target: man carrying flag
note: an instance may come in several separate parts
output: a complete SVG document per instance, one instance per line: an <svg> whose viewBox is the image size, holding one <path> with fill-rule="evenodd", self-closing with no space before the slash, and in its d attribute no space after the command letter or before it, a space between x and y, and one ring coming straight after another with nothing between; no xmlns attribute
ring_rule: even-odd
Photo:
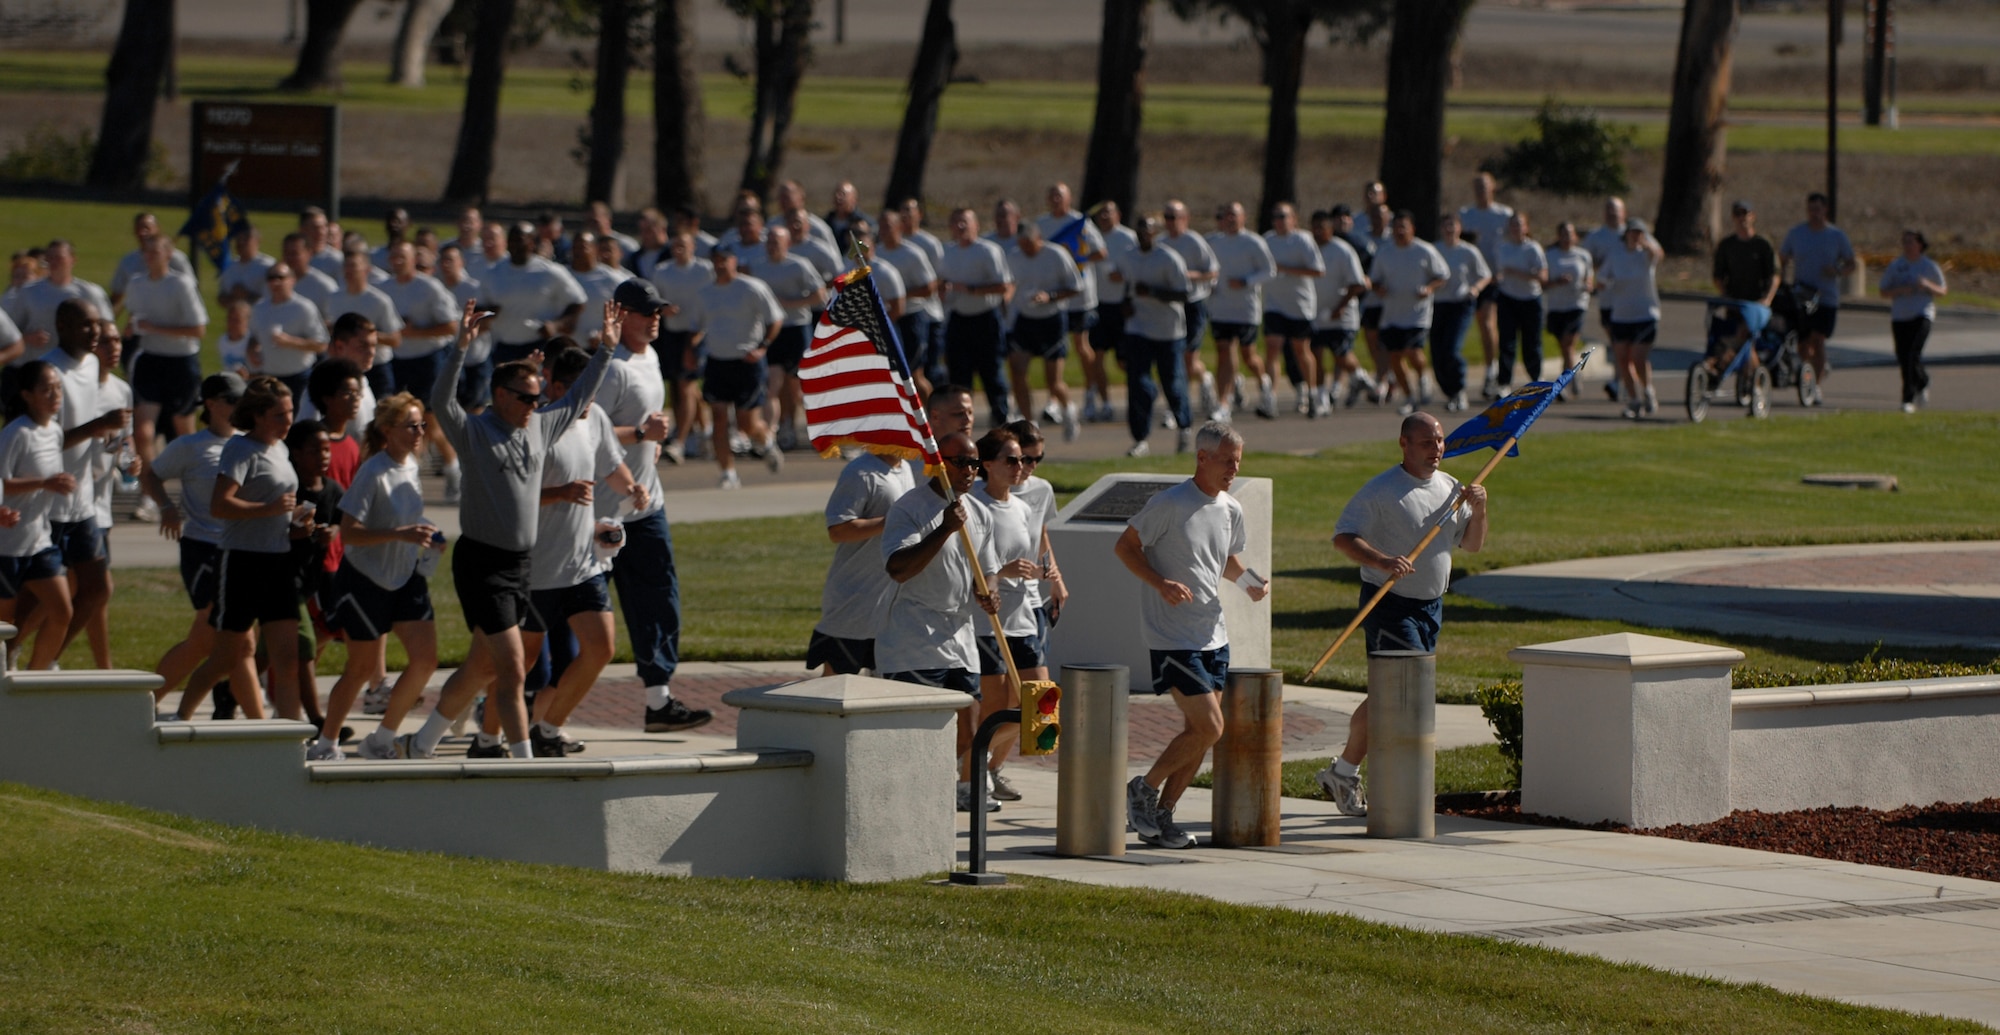
<svg viewBox="0 0 2000 1035"><path fill-rule="evenodd" d="M1442 618L1442 596L1449 582L1453 547L1478 553L1487 534L1486 493L1484 485L1464 485L1438 467L1445 454L1445 432L1435 417L1419 411L1404 418L1399 438L1402 462L1371 479L1348 501L1338 520L1333 540L1336 549L1361 567L1361 605L1366 606L1388 582L1389 591L1361 621L1367 651L1435 651ZM1350 718L1348 739L1341 755L1315 776L1343 815L1366 815L1357 769L1367 752L1367 705L1365 701ZM1433 526L1443 530L1426 544L1421 542Z"/></svg>

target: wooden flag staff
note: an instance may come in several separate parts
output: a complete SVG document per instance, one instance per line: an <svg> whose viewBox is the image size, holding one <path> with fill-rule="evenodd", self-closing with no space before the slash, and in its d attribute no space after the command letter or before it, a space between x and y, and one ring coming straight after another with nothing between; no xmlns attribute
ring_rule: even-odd
<svg viewBox="0 0 2000 1035"><path fill-rule="evenodd" d="M1389 578L1354 617L1336 640L1324 652L1306 675L1305 682L1310 683L1333 656L1338 651L1402 576L1396 575ZM1413 559L1419 557L1440 533L1445 524L1463 505L1466 497L1462 491L1450 510L1437 522L1408 556ZM1510 436L1497 450L1495 454L1466 488L1480 485L1515 445L1519 438Z"/></svg>

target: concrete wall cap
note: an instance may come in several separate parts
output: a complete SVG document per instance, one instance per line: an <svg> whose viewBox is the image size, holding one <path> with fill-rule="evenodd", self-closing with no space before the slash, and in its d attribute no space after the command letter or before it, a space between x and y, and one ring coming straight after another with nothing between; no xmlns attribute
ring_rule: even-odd
<svg viewBox="0 0 2000 1035"><path fill-rule="evenodd" d="M1732 666L1744 661L1744 655L1738 650L1636 633L1617 633L1520 647L1508 652L1509 660L1524 664L1537 663L1568 667L1628 670L1651 670L1693 667Z"/></svg>
<svg viewBox="0 0 2000 1035"><path fill-rule="evenodd" d="M1879 703L1897 701L1988 696L2000 696L2000 676L1971 676L1909 681L1897 681L1737 691L1732 698L1732 707L1736 709L1759 709L1824 705Z"/></svg>
<svg viewBox="0 0 2000 1035"><path fill-rule="evenodd" d="M812 752L794 749L762 748L687 755L621 757L588 761L567 759L502 759L471 762L456 760L416 760L374 763L347 761L306 763L307 772L312 782L386 782L416 780L503 779L598 779L637 776L683 775L771 768L793 768L809 766L813 760Z"/></svg>
<svg viewBox="0 0 2000 1035"><path fill-rule="evenodd" d="M30 692L153 691L162 685L163 679L157 674L140 670L114 669L110 670L32 671L17 671L5 673L5 686L9 692Z"/></svg>
<svg viewBox="0 0 2000 1035"><path fill-rule="evenodd" d="M724 695L723 702L738 708L836 715L871 714L917 711L954 711L964 706L968 699L963 693L856 675L836 675L776 686L735 690Z"/></svg>
<svg viewBox="0 0 2000 1035"><path fill-rule="evenodd" d="M302 743L317 732L317 728L308 723L283 719L270 720L239 720L223 722L174 722L158 723L155 728L158 741L163 744L178 743L292 740Z"/></svg>

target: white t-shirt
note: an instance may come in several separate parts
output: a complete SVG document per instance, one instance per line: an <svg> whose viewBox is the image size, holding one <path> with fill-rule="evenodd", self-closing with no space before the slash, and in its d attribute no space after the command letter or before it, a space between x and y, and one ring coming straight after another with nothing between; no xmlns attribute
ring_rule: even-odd
<svg viewBox="0 0 2000 1035"><path fill-rule="evenodd" d="M250 315L251 336L260 343L261 368L264 373L281 376L290 376L306 371L315 363L319 354L278 345L272 332L279 331L295 337L323 343L329 341L329 333L318 308L308 301L295 296L282 303L267 298L253 306Z"/></svg>
<svg viewBox="0 0 2000 1035"><path fill-rule="evenodd" d="M1496 260L1498 246L1505 241L1506 227L1515 211L1509 206L1495 202L1490 207L1483 209L1473 206L1462 207L1458 213L1462 230L1476 236L1476 246L1485 258L1490 269L1499 269Z"/></svg>
<svg viewBox="0 0 2000 1035"><path fill-rule="evenodd" d="M1547 271L1548 265L1542 245L1530 238L1518 243L1503 240L1497 247L1491 263L1498 279L1500 293L1516 300L1529 300L1539 298L1544 289L1535 275Z"/></svg>
<svg viewBox="0 0 2000 1035"><path fill-rule="evenodd" d="M132 282L148 276L143 252L135 249L123 256L115 268L109 284L110 293L122 296L127 293ZM169 273L194 279L194 271L186 254L176 247L172 250L169 261Z"/></svg>
<svg viewBox="0 0 2000 1035"><path fill-rule="evenodd" d="M451 291L435 278L421 273L414 273L406 283L392 279L375 288L389 299L401 323L402 337L393 350L393 358L414 359L432 355L455 339L455 329L460 317L463 303L457 303ZM416 327L431 327L445 324L454 328L442 335L425 337L413 335L410 331Z"/></svg>
<svg viewBox="0 0 2000 1035"><path fill-rule="evenodd" d="M972 287L1011 283L1012 277L1002 249L990 241L975 240L965 245L952 244L947 246L937 268L939 278L952 283L955 287L946 300L952 315L971 316L994 312L1003 304L1000 294L980 294L964 289Z"/></svg>
<svg viewBox="0 0 2000 1035"><path fill-rule="evenodd" d="M1017 286L1013 307L1016 315L1040 320L1051 317L1064 310L1067 300L1037 304L1030 299L1038 292L1046 292L1051 295L1064 291L1079 290L1083 279L1066 249L1044 243L1035 256L1030 257L1018 248L1007 255L1010 269Z"/></svg>
<svg viewBox="0 0 2000 1035"><path fill-rule="evenodd" d="M1279 272L1274 274L1264 293L1265 310L1296 319L1310 320L1317 306L1316 278ZM1295 230L1282 235L1272 231L1265 235L1275 266L1324 271L1324 262L1318 246L1307 232Z"/></svg>
<svg viewBox="0 0 2000 1035"><path fill-rule="evenodd" d="M872 538L836 544L822 591L821 617L814 629L821 634L842 639L876 639L896 583L887 575L881 544ZM874 453L865 453L845 464L824 508L825 523L828 528L854 520L886 517L893 505L915 487L915 475L910 462L900 462L892 466Z"/></svg>
<svg viewBox="0 0 2000 1035"><path fill-rule="evenodd" d="M1398 247L1393 240L1377 248L1371 278L1382 293L1374 296L1380 300L1382 309L1381 326L1397 328L1426 328L1430 326L1433 312L1433 298L1428 295L1419 297L1418 289L1429 282L1449 276L1450 270L1444 259L1432 245L1422 240L1413 240L1408 247Z"/></svg>
<svg viewBox="0 0 2000 1035"><path fill-rule="evenodd" d="M0 430L0 479L40 479L52 477L63 471L63 430L57 419L40 426L24 415L13 420ZM20 513L18 523L12 528L0 528L0 556L19 558L31 556L52 546L49 522L50 511L61 496L50 490L39 489L26 492L4 494L4 504Z"/></svg>
<svg viewBox="0 0 2000 1035"><path fill-rule="evenodd" d="M192 276L182 276L171 273L156 280L142 274L127 282L124 304L135 322L143 321L159 326L206 328L207 315ZM143 335L141 343L146 354L169 357L195 356L200 352L202 337L200 333L190 336Z"/></svg>
<svg viewBox="0 0 2000 1035"><path fill-rule="evenodd" d="M974 584L962 536L953 534L926 567L906 581L895 585L876 642L876 671L886 673L955 668L978 672L976 623L987 622L973 596ZM897 551L915 545L940 526L946 502L924 481L896 501L886 516L879 554L884 564ZM965 501L966 528L985 574L994 572L990 515L976 503Z"/></svg>
<svg viewBox="0 0 2000 1035"><path fill-rule="evenodd" d="M1650 251L1629 249L1622 244L1607 259L1599 274L1601 288L1600 305L1609 308L1613 322L1632 323L1659 319L1661 311L1656 282L1656 261Z"/></svg>
<svg viewBox="0 0 2000 1035"><path fill-rule="evenodd" d="M1178 605L1168 605L1152 588L1142 587L1141 617L1145 640L1150 650L1213 650L1228 643L1220 594L1223 573L1230 558L1247 548L1247 525L1241 504L1225 491L1209 497L1190 479L1154 495L1127 524L1136 531L1150 567L1162 577L1186 585L1193 598Z"/></svg>
<svg viewBox="0 0 2000 1035"><path fill-rule="evenodd" d="M654 266L649 277L663 299L678 308L678 313L663 317L662 331L687 332L697 329L691 312L698 307L698 295L701 290L714 282L713 264L706 259L696 258L685 266L670 261L663 261Z"/></svg>
<svg viewBox="0 0 2000 1035"><path fill-rule="evenodd" d="M1212 322L1253 325L1260 322L1263 309L1261 284L1275 276L1275 267L1270 250L1263 238L1245 229L1232 234L1210 233L1206 239L1218 262L1218 277L1209 305L1209 315ZM1230 286L1232 279L1246 282L1242 288Z"/></svg>
<svg viewBox="0 0 2000 1035"><path fill-rule="evenodd" d="M925 251L917 245L906 239L893 248L877 247L875 255L877 261L876 268L890 267L896 270L906 288L921 288L932 283L937 279L934 267ZM919 311L928 315L934 320L942 318L942 304L936 295L912 299L906 306L906 312L911 304Z"/></svg>
<svg viewBox="0 0 2000 1035"><path fill-rule="evenodd" d="M1037 560L1039 555L1040 514L1035 505L1013 494L1004 502L994 498L983 480L968 495L970 500L987 510L991 528L995 569L1016 560ZM1010 637L1033 635L1040 631L1035 609L1040 603L1040 580L996 577L991 585L998 591L1003 631ZM978 636L987 637L991 622L979 629Z"/></svg>
<svg viewBox="0 0 2000 1035"><path fill-rule="evenodd" d="M99 528L108 529L114 524L113 501L114 493L120 479L116 473L120 441L129 441L131 433L131 416L127 414L121 436L101 443L93 457L94 515ZM98 403L101 415L132 408L132 395L129 384L119 377L101 378L98 387Z"/></svg>
<svg viewBox="0 0 2000 1035"><path fill-rule="evenodd" d="M1143 283L1152 291L1184 292L1189 287L1185 267L1178 253L1157 245L1148 252L1133 248L1116 260L1127 289ZM1186 336L1185 306L1179 301L1163 301L1155 292L1142 296L1133 293L1130 299L1131 311L1124 324L1127 334L1158 342L1174 342Z"/></svg>
<svg viewBox="0 0 2000 1035"><path fill-rule="evenodd" d="M633 276L623 269L599 264L586 273L571 273L584 292L586 299L576 321L571 337L579 343L588 343L592 336L601 332L604 325L604 304L610 300L618 285Z"/></svg>
<svg viewBox="0 0 2000 1035"><path fill-rule="evenodd" d="M531 561L530 590L567 589L608 570L610 565L597 554L594 545L596 506L562 501L542 504L538 510L536 539ZM548 488L579 480L597 483L612 473L623 459L614 428L601 406L591 407L587 418L576 420L549 448L543 469L541 487Z"/></svg>
<svg viewBox="0 0 2000 1035"><path fill-rule="evenodd" d="M1828 269L1856 258L1848 236L1839 227L1829 224L1816 232L1807 223L1800 223L1787 232L1780 249L1780 259L1793 261L1795 283L1816 290L1819 305L1824 308L1837 308L1840 303L1840 276L1827 273Z"/></svg>
<svg viewBox="0 0 2000 1035"><path fill-rule="evenodd" d="M702 288L692 310L694 323L703 332L703 343L711 359L740 360L750 350L764 347L765 337L771 326L782 321L784 312L769 288L757 278L739 275L726 284L716 283Z"/></svg>
<svg viewBox="0 0 2000 1035"><path fill-rule="evenodd" d="M217 478L233 480L239 487L236 497L245 502L255 504L274 502L285 493L296 493L298 480L285 445L281 440L266 446L251 437L238 435L224 445L219 461ZM221 549L283 554L289 552L290 514L280 513L266 517L222 520Z"/></svg>
<svg viewBox="0 0 2000 1035"><path fill-rule="evenodd" d="M221 543L222 523L213 517L210 508L223 449L236 434L217 434L204 426L190 434L176 438L162 449L151 463L152 472L163 482L177 481L181 484L179 508L182 514L182 538L215 545Z"/></svg>
<svg viewBox="0 0 2000 1035"><path fill-rule="evenodd" d="M1038 552L1042 542L1044 530L1057 517L1058 511L1052 483L1038 476L1030 475L1022 484L1013 488L1011 495L1029 504L1031 511L1031 536ZM1040 606L1050 599L1051 592L1044 582L1036 582L1035 587L1035 606Z"/></svg>
<svg viewBox="0 0 2000 1035"><path fill-rule="evenodd" d="M60 348L50 350L45 358L62 376L63 397L57 423L66 429L74 429L96 419L103 413L98 394L99 363L93 352L74 357ZM95 499L94 479L96 454L101 451L101 441L95 438L87 438L63 449L63 470L76 479L76 490L68 496L59 498L48 514L51 521L74 522L90 519L94 515Z"/></svg>
<svg viewBox="0 0 2000 1035"><path fill-rule="evenodd" d="M1946 284L1944 273L1938 264L1927 256L1923 256L1913 263L1905 256L1900 255L1884 269L1879 286L1883 291L1894 287L1915 286L1922 279L1942 286ZM1891 300L1890 318L1896 322L1918 319L1935 319L1936 310L1935 297L1927 292L1897 296Z"/></svg>
<svg viewBox="0 0 2000 1035"><path fill-rule="evenodd" d="M568 307L585 305L587 298L583 289L568 271L537 256L530 256L526 264L516 265L511 260L500 262L489 269L481 279L481 303L498 309L491 331L496 344L525 345L542 340L542 324L556 320Z"/></svg>
<svg viewBox="0 0 2000 1035"><path fill-rule="evenodd" d="M267 278L269 270L276 264L276 259L272 256L261 253L247 260L234 260L217 278L217 293L225 297L232 292L240 289L247 300L253 303L262 299L267 291Z"/></svg>
<svg viewBox="0 0 2000 1035"><path fill-rule="evenodd" d="M1317 289L1317 298L1312 325L1315 330L1340 329L1359 330L1361 299L1348 299L1348 288L1358 285L1366 287L1368 282L1358 255L1348 243L1338 237L1331 237L1325 244L1319 245L1325 272ZM1333 307L1342 305L1339 317L1332 317Z"/></svg>
<svg viewBox="0 0 2000 1035"><path fill-rule="evenodd" d="M662 411L666 401L665 383L657 351L650 348L642 355L635 355L620 344L595 397L593 410L603 412L614 428L639 426L647 415ZM625 514L623 521L635 521L664 510L664 501L657 468L659 443L639 438L630 446L619 446L623 460L637 484L645 489L650 499L646 509ZM601 482L595 495L595 515L600 518L617 516L626 499Z"/></svg>
<svg viewBox="0 0 2000 1035"><path fill-rule="evenodd" d="M1354 534L1382 553L1391 557L1406 556L1442 518L1445 522L1444 529L1414 562L1415 571L1394 583L1391 593L1411 599L1430 600L1442 596L1448 586L1451 566L1450 550L1461 542L1470 520L1470 510L1462 508L1446 516L1459 492L1459 481L1441 470L1422 482L1398 465L1371 479L1349 500L1338 518L1334 535ZM1377 569L1363 568L1360 574L1365 585L1379 588L1385 575Z"/></svg>
<svg viewBox="0 0 2000 1035"><path fill-rule="evenodd" d="M385 450L364 459L341 498L339 509L369 529L386 530L419 523L425 514L420 478L421 466L414 454L399 465ZM428 547L397 540L363 546L345 545L343 561L382 588L390 590L402 588L414 573L422 550Z"/></svg>
<svg viewBox="0 0 2000 1035"><path fill-rule="evenodd" d="M1436 248L1449 270L1448 281L1435 292L1435 301L1463 303L1474 301L1476 295L1472 287L1491 278L1492 273L1482 252L1475 246L1461 240L1455 244Z"/></svg>
<svg viewBox="0 0 2000 1035"><path fill-rule="evenodd" d="M1555 248L1545 252L1551 281L1564 276L1572 278L1568 283L1551 284L1547 290L1546 305L1550 313L1584 309L1588 305L1589 295L1587 289L1594 267L1591 255L1581 248L1564 249Z"/></svg>

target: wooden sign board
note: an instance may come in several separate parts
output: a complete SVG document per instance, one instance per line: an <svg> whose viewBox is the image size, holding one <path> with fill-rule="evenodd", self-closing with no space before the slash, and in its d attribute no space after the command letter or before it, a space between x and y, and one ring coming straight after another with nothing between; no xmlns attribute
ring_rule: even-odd
<svg viewBox="0 0 2000 1035"><path fill-rule="evenodd" d="M225 174L230 175L229 191L236 200L244 204L321 205L332 218L338 218L339 187L338 162L339 115L337 106L324 105L203 101L192 104L190 197L200 199Z"/></svg>

